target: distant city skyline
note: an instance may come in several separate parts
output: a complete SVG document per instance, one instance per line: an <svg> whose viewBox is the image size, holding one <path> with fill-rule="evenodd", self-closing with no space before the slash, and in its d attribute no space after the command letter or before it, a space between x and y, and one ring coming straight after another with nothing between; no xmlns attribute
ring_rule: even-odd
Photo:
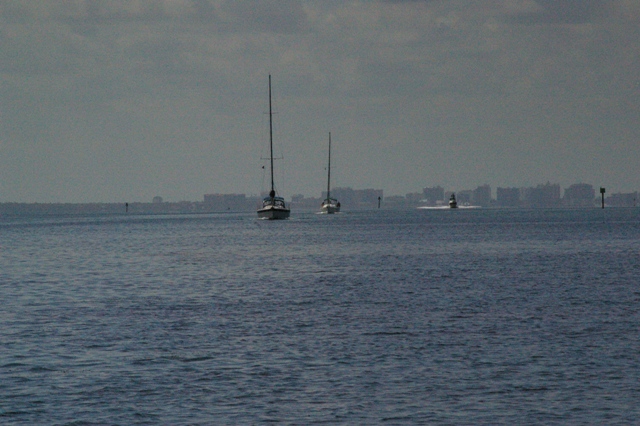
<svg viewBox="0 0 640 426"><path fill-rule="evenodd" d="M402 195L385 195L382 189L368 189L336 188L332 194L339 199L345 211L381 208L388 209L447 207L450 195L455 192L459 206L491 208L555 208L638 207L638 191L624 193L611 191L604 197L603 188L584 183L575 184L561 191L560 185L547 182L531 187L497 187L494 199L490 185L480 185L472 190L449 191L440 186L434 187L425 187L422 192L415 192ZM23 214L83 214L169 214L255 211L262 199L262 195L251 195L232 193L205 194L202 201L185 200L174 202L166 201L160 196L154 196L151 201L137 201L113 203L22 203L0 202L0 214L18 215ZM294 211L318 211L322 200L326 199L326 191L316 197L306 197L301 194L294 195L289 202Z"/></svg>
<svg viewBox="0 0 640 426"><path fill-rule="evenodd" d="M589 205L584 200L592 201L600 198L600 190L604 188L606 192L606 198L622 198L631 196L636 197L640 191L632 191L628 192L618 191L614 188L593 185L588 183L575 183L566 188L562 188L559 184L547 181L530 187L493 187L488 184L478 185L473 188L465 189L454 189L437 186L425 186L419 191L408 191L402 194L385 194L385 190L372 188L358 189L347 187L333 187L332 196L347 202L357 192L357 198L364 200L368 203L374 203L378 196L386 200L397 198L405 198L412 202L420 203L429 202L429 192L441 193L433 200L447 201L451 193L457 193L463 203L468 195L484 200L479 204L488 204L488 202L500 201L501 191L504 198L506 193L516 191L518 199L526 198L526 193L535 190L547 191L551 189L552 197L577 200L574 207ZM218 203L222 200L237 199L237 197L253 197L257 200L261 199L267 192L258 195L254 194L228 193L212 193L204 195L204 202L213 204ZM326 198L326 189L317 194L293 194L288 199L294 202L307 202L311 200L318 202Z"/></svg>
<svg viewBox="0 0 640 426"><path fill-rule="evenodd" d="M0 202L116 202L124 200L149 200L158 194L168 201L197 200L209 192L257 194L264 190L262 168L268 142L267 78L273 75L274 145L278 158L275 183L282 195L317 194L326 187L327 139L332 134L332 187L377 188L398 195L419 191L425 183L461 190L475 187L477 181L496 187L532 187L544 179L566 188L581 181L627 193L640 189L640 105L637 100L640 77L640 2L625 0L509 0L459 1L373 0L369 1L227 0L34 1L14 0L0 3Z"/></svg>
<svg viewBox="0 0 640 426"><path fill-rule="evenodd" d="M640 193L640 189L629 191L621 191L613 187L581 182L572 184L567 187L563 187L558 183L547 181L528 186L519 187L515 186L506 186L496 187L489 184L480 184L467 188L453 188L437 185L426 185L419 189L404 191L400 193L389 193L382 188L378 189L372 188L353 188L349 186L339 186L332 188L332 196L340 196L345 190L351 192L379 192L383 198L406 197L416 200L417 195L421 196L420 201L424 201L424 198L428 198L424 192L429 189L440 188L443 194L437 199L446 201L451 193L461 194L473 192L484 187L488 188L487 199L498 200L500 190L515 190L519 191L547 186L558 186L558 197L563 197L569 188L585 185L591 187L596 194L600 188L605 188L607 197L614 195L624 195ZM264 191L258 193L222 192L213 190L194 199L169 199L159 193L143 199L125 199L105 202L101 201L75 202L56 200L44 201L40 200L32 201L23 201L9 200L0 198L0 203L69 203L73 204L118 203L154 203L207 202L214 203L213 197L222 197L231 198L238 196L261 200L268 192ZM326 196L326 188L314 194L285 194L286 200L306 199L323 200Z"/></svg>

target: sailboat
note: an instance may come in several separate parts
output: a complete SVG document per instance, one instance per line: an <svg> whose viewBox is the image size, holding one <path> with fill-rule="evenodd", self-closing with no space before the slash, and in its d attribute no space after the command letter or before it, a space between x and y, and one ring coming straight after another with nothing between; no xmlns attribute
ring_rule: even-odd
<svg viewBox="0 0 640 426"><path fill-rule="evenodd" d="M274 175L273 138L272 112L271 89L271 75L269 75L269 117L270 151L270 166L271 188L268 196L263 199L262 203L262 207L257 210L258 218L262 219L277 220L290 218L290 210L286 207L284 198L277 196L274 184Z"/></svg>
<svg viewBox="0 0 640 426"><path fill-rule="evenodd" d="M330 197L330 180L331 172L330 174L331 166L331 133L329 133L329 147L328 164L327 171L328 169L327 190L327 197L323 200L321 208L322 213L331 214L336 213L340 211L340 203L335 199Z"/></svg>

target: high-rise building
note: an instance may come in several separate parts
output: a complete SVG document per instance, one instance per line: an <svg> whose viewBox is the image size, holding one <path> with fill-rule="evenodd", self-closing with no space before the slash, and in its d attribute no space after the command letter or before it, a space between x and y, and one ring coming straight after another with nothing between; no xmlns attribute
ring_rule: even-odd
<svg viewBox="0 0 640 426"><path fill-rule="evenodd" d="M612 194L608 197L605 200L606 205L616 207L636 207L638 202L638 192L631 193L616 193Z"/></svg>
<svg viewBox="0 0 640 426"><path fill-rule="evenodd" d="M484 184L486 185L479 186L473 191L472 200L472 204L486 207L491 204L491 188L488 184Z"/></svg>
<svg viewBox="0 0 640 426"><path fill-rule="evenodd" d="M519 188L505 188L497 187L497 196L496 201L499 206L506 207L515 207L519 206L520 202L520 194L521 192Z"/></svg>
<svg viewBox="0 0 640 426"><path fill-rule="evenodd" d="M560 188L559 184L552 184L548 182L546 184L524 189L523 192L523 202L526 207L539 208L543 208L558 207L560 204Z"/></svg>
<svg viewBox="0 0 640 426"><path fill-rule="evenodd" d="M445 197L444 189L439 186L434 187L427 187L423 189L423 193L425 201L427 205L434 205L440 201L440 202L444 201Z"/></svg>
<svg viewBox="0 0 640 426"><path fill-rule="evenodd" d="M564 190L563 204L568 207L593 207L595 204L595 190L592 185L583 183L572 185Z"/></svg>

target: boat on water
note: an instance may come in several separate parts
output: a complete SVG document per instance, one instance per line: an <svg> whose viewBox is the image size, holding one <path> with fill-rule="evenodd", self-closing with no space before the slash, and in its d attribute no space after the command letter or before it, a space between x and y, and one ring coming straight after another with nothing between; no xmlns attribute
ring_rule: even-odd
<svg viewBox="0 0 640 426"><path fill-rule="evenodd" d="M271 75L269 75L269 81L268 85L269 93L269 131L270 153L269 159L270 161L270 168L271 188L268 196L263 199L262 203L262 207L257 210L258 219L279 220L290 218L290 209L286 207L285 201L283 197L278 196L275 190L274 179L274 167L273 144L273 131L271 89Z"/></svg>
<svg viewBox="0 0 640 426"><path fill-rule="evenodd" d="M321 207L321 212L327 214L332 214L336 213L340 211L340 203L335 198L331 198L330 194L331 180L330 182L331 174L331 133L329 133L329 145L328 164L327 171L328 169L327 190L327 196L323 201Z"/></svg>
<svg viewBox="0 0 640 426"><path fill-rule="evenodd" d="M452 193L449 200L449 207L452 208L458 208L457 202L455 197L455 193Z"/></svg>

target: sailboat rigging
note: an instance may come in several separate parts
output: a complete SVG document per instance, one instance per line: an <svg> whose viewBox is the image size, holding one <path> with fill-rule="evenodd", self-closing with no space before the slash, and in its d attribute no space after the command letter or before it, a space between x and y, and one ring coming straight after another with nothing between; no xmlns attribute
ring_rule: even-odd
<svg viewBox="0 0 640 426"><path fill-rule="evenodd" d="M258 217L262 219L277 220L289 218L290 211L286 206L284 198L276 195L274 180L274 167L273 144L273 133L271 87L271 75L269 75L269 82L268 86L269 90L269 124L270 160L270 166L271 188L268 196L263 199L262 203L262 207L257 210Z"/></svg>
<svg viewBox="0 0 640 426"><path fill-rule="evenodd" d="M340 211L340 203L335 199L330 197L331 177L331 133L329 133L329 143L328 164L327 171L328 169L327 188L327 197L323 200L321 208L322 213L331 214L336 213Z"/></svg>

